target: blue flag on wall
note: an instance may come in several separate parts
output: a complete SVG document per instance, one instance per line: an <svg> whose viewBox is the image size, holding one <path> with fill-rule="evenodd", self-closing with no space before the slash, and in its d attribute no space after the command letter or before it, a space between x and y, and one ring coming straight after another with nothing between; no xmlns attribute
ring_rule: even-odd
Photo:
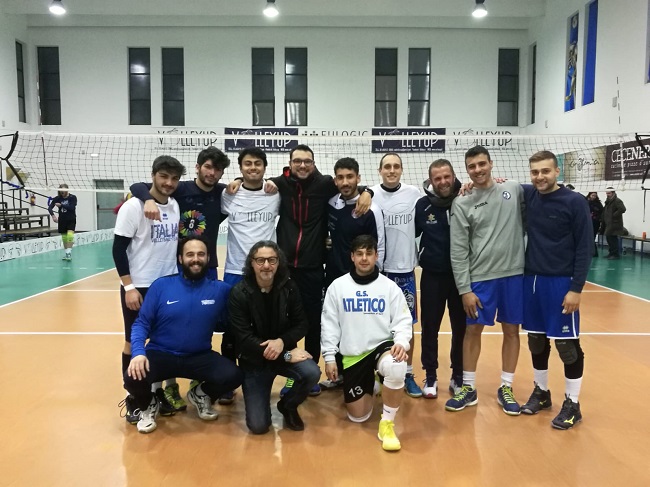
<svg viewBox="0 0 650 487"><path fill-rule="evenodd" d="M565 89L564 108L565 112L575 109L577 70L578 38L578 12L569 18L569 23L567 49L567 63Z"/></svg>

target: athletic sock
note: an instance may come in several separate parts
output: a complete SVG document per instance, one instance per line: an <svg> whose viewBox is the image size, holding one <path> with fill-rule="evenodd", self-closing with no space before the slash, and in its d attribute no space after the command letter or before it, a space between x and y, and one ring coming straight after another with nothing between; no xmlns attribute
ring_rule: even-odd
<svg viewBox="0 0 650 487"><path fill-rule="evenodd" d="M407 372L405 373L409 374L413 374L413 366L411 365L407 365Z"/></svg>
<svg viewBox="0 0 650 487"><path fill-rule="evenodd" d="M463 385L468 385L474 388L476 377L476 371L472 372L463 370Z"/></svg>
<svg viewBox="0 0 650 487"><path fill-rule="evenodd" d="M503 371L501 373L501 386L505 386L512 387L512 386L514 379L514 373L510 373Z"/></svg>
<svg viewBox="0 0 650 487"><path fill-rule="evenodd" d="M577 403L579 402L579 396L581 388L582 381L582 377L575 379L570 379L565 377L565 391L566 395L570 398L572 402Z"/></svg>
<svg viewBox="0 0 650 487"><path fill-rule="evenodd" d="M201 386L201 384L199 384L194 390L196 395L201 396L207 395L206 394L203 390Z"/></svg>
<svg viewBox="0 0 650 487"><path fill-rule="evenodd" d="M383 406L382 413L382 420L387 420L394 421L397 413L399 409L399 407L390 407L384 404Z"/></svg>
<svg viewBox="0 0 650 487"><path fill-rule="evenodd" d="M65 249L65 253L67 257L70 257L71 255L71 249Z"/></svg>
<svg viewBox="0 0 650 487"><path fill-rule="evenodd" d="M548 391L548 370L542 370L534 369L534 382L540 389L544 391Z"/></svg>

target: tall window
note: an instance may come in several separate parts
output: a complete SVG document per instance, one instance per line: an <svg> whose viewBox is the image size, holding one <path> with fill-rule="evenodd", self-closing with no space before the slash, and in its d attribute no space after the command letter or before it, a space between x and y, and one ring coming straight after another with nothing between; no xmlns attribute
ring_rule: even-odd
<svg viewBox="0 0 650 487"><path fill-rule="evenodd" d="M163 126L185 126L184 105L184 53L183 48L162 48L162 66L163 110Z"/></svg>
<svg viewBox="0 0 650 487"><path fill-rule="evenodd" d="M584 72L583 81L583 94L582 105L593 103L595 98L595 78L597 33L598 11L598 0L594 0L590 3L586 5L585 44Z"/></svg>
<svg viewBox="0 0 650 487"><path fill-rule="evenodd" d="M275 118L274 55L274 48L252 48L251 56L252 76L252 114L253 126L275 126Z"/></svg>
<svg viewBox="0 0 650 487"><path fill-rule="evenodd" d="M307 126L307 98L308 94L307 89L307 48L285 48L285 124L288 126Z"/></svg>
<svg viewBox="0 0 650 487"><path fill-rule="evenodd" d="M15 42L16 51L16 58L17 80L18 108L19 122L26 122L25 88L24 69L23 44L17 41Z"/></svg>
<svg viewBox="0 0 650 487"><path fill-rule="evenodd" d="M375 127L388 127L397 125L397 48L377 48L375 51Z"/></svg>
<svg viewBox="0 0 650 487"><path fill-rule="evenodd" d="M61 120L60 78L59 73L59 52L58 47L38 47L39 94L40 121L41 125L61 125Z"/></svg>
<svg viewBox="0 0 650 487"><path fill-rule="evenodd" d="M536 85L537 81L536 77L537 65L537 47L535 43L531 47L531 69L531 99L530 114L530 124L535 124L536 98Z"/></svg>
<svg viewBox="0 0 650 487"><path fill-rule="evenodd" d="M519 80L519 49L499 49L498 76L498 91L497 126L518 126Z"/></svg>
<svg viewBox="0 0 650 487"><path fill-rule="evenodd" d="M428 126L430 118L430 82L431 76L430 65L431 51L427 48L411 48L409 52L408 102L408 126Z"/></svg>
<svg viewBox="0 0 650 487"><path fill-rule="evenodd" d="M129 125L151 125L151 84L150 61L150 48L129 48Z"/></svg>

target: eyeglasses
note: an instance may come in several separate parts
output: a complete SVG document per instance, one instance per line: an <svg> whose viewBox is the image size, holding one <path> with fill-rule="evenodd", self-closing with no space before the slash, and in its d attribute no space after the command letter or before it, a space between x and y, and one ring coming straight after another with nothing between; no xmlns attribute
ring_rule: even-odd
<svg viewBox="0 0 650 487"><path fill-rule="evenodd" d="M293 164L298 165L298 166L303 164L308 167L313 165L315 161L311 159L292 159L291 162Z"/></svg>
<svg viewBox="0 0 650 487"><path fill-rule="evenodd" d="M276 265L279 261L278 257L258 257L253 259L254 261L258 266L262 266L267 262L271 265Z"/></svg>

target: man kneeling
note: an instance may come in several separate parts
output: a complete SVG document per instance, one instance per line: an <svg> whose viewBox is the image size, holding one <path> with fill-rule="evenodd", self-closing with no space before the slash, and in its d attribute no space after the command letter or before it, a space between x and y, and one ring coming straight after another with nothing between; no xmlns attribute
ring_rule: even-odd
<svg viewBox="0 0 650 487"><path fill-rule="evenodd" d="M338 351L343 355L344 398L349 420L358 423L368 421L373 411L375 380L375 370L383 380L383 409L378 435L384 450L395 451L400 449L401 445L394 431L394 419L401 403L405 381L407 352L412 334L412 319L407 303L401 290L393 281L380 274L377 265L377 243L370 235L360 235L353 240L351 246L351 257L354 267L351 272L335 280L328 288L323 307L322 318L321 345L326 366L327 377L334 382L340 374L334 357Z"/></svg>
<svg viewBox="0 0 650 487"><path fill-rule="evenodd" d="M133 357L125 374L125 387L135 399L135 403L140 412L137 428L140 433L148 433L156 429L156 422L159 406L156 396L151 392L151 384L173 377L194 379L199 382L188 393L188 400L196 407L199 417L204 420L216 420L218 416L211 403L226 392L234 390L242 384L243 374L234 363L212 350L212 338L218 324L227 323L227 302L231 287L227 283L206 278L209 256L207 243L200 237L190 237L179 242L178 258L183 273L159 278L150 286L137 318L132 327L131 342Z"/></svg>
<svg viewBox="0 0 650 487"><path fill-rule="evenodd" d="M253 434L265 434L271 425L270 395L274 379L278 374L294 381L293 385L277 404L278 411L284 416L284 424L286 428L297 431L304 430L304 424L297 409L320 379L321 371L308 352L296 345L308 331L308 324L297 285L290 277L286 258L274 241L260 241L253 245L246 258L244 269L244 279L235 285L230 297L229 306L232 330L240 356L239 362L244 374L243 390L247 425Z"/></svg>

